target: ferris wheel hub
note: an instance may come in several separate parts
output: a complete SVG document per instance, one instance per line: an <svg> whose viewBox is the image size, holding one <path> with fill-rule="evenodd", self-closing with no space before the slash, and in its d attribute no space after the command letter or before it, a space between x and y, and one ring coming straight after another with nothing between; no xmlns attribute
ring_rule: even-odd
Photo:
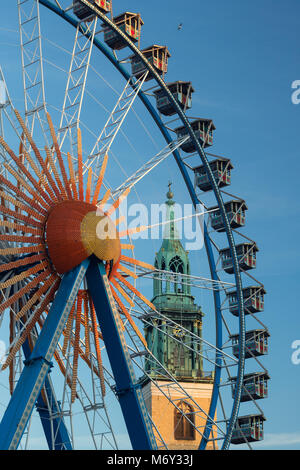
<svg viewBox="0 0 300 470"><path fill-rule="evenodd" d="M72 269L91 255L95 255L99 260L112 263L113 266L117 264L121 254L121 248L117 230L115 225L109 216L96 206L85 202L77 201L65 201L57 203L51 210L46 225L46 234L45 238L50 258L56 270L59 274L63 274Z"/></svg>

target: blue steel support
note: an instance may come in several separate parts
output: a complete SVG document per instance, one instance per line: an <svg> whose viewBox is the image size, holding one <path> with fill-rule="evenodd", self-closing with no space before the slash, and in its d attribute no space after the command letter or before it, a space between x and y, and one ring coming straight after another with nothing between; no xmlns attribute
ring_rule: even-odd
<svg viewBox="0 0 300 470"><path fill-rule="evenodd" d="M48 399L51 409L51 414L57 416L57 418L51 418L47 404L46 405L44 401L41 392L37 400L36 407L39 414L49 449L50 450L72 450L72 446L68 432L64 422L63 417L59 417L58 416L61 411L59 404L54 398L54 395L51 382L48 375L45 380L44 386L44 390L47 395ZM53 427L51 430L51 421Z"/></svg>
<svg viewBox="0 0 300 470"><path fill-rule="evenodd" d="M221 304L219 291L214 290L214 296L216 315L216 349L215 370L214 383L211 400L210 407L208 414L209 417L206 424L200 444L199 450L204 450L211 435L216 414L217 405L219 394L219 389L221 380L222 362L222 327ZM206 249L208 253L208 257L210 266L210 270L213 280L219 281L211 243L206 243ZM204 239L209 240L206 223L204 225Z"/></svg>
<svg viewBox="0 0 300 470"><path fill-rule="evenodd" d="M170 144L173 140L163 123L159 115L145 94L140 90L138 95L144 105L152 117L162 134L167 143ZM217 351L216 356L215 378L210 410L210 416L215 416L218 398L221 375L221 370L222 364L221 357L221 353ZM199 203L193 184L177 149L173 155L184 180L195 208ZM108 48L96 38L94 38L94 44L97 49L106 56L106 58L112 63L128 82L130 75L123 65L122 66ZM216 348L222 350L222 327L221 304L220 295L218 291L214 291L216 324ZM71 25L76 28L79 22L67 13L62 11L59 7L48 0L41 0L39 2L66 21ZM214 257L212 249L212 245L205 225L204 236L204 240L209 262L212 280L218 280ZM204 438L202 444L202 448L204 448L209 437L208 428L209 422L203 434Z"/></svg>
<svg viewBox="0 0 300 470"><path fill-rule="evenodd" d="M57 415L57 418L51 418L48 406L45 402L42 393L39 394L36 404L36 408L39 414L49 450L72 450L72 447L67 429L64 422L63 418L58 416L60 412L59 404L55 399L52 383L48 373L45 380L44 387L44 391L48 399L49 406L51 406L51 415ZM23 346L23 350L26 361L28 360L32 352L29 345L28 340L26 340ZM51 424L52 422L53 429L51 429Z"/></svg>
<svg viewBox="0 0 300 470"><path fill-rule="evenodd" d="M17 449L27 423L31 415L34 406L37 400L50 368L52 366L51 361L76 296L89 264L89 260L86 260L79 266L75 268L63 277L58 291L48 314L46 320L32 352L29 358L25 363L23 370L0 425L0 450L12 450Z"/></svg>
<svg viewBox="0 0 300 470"><path fill-rule="evenodd" d="M238 377L230 421L226 438L223 444L223 449L228 448L234 426L238 413L243 380L244 371L245 329L245 322L242 292L242 285L240 277L239 268L234 242L229 223L219 189L204 152L183 112L174 98L167 88L163 81L157 75L153 68L147 62L141 53L125 34L119 31L118 27L114 24L104 15L99 14L100 17L127 42L132 51L138 55L144 62L147 68L151 70L153 75L158 83L165 91L189 133L194 144L205 167L216 196L221 212L225 226L234 266L235 275L238 293L239 315L240 320L239 323L241 353L239 357ZM170 135L157 112L150 102L146 95L140 90L139 97L157 125L165 139L169 143L173 140ZM112 51L97 39L99 38L94 38L94 46L101 51L123 76L128 82L130 75L124 66L122 66L111 52ZM50 0L39 0L41 4L59 16L71 25L76 28L79 22L67 12L58 7L57 4ZM173 154L181 172L186 184L195 208L198 203L197 197L191 181L184 165L177 150ZM216 330L217 336L216 341L216 345L220 350L223 344L217 342L222 340L221 330L222 328L220 302L220 296L217 291L214 295L216 301L215 304L215 310L217 321ZM216 409L217 398L220 382L220 376L221 366L220 359L217 354L215 381L212 400ZM210 240L206 230L204 233L204 240L208 257L213 254ZM212 279L217 279L217 274L214 268L215 263L213 258L208 262L210 263ZM215 416L215 411L209 416ZM219 383L216 383L219 376Z"/></svg>
<svg viewBox="0 0 300 470"><path fill-rule="evenodd" d="M103 263L98 263L96 258L92 258L87 274L87 282L94 304L98 320L109 359L116 383L116 390L125 421L132 446L134 450L149 450L156 449L156 444L151 422L148 416L141 389L141 386L137 383L126 343L119 316L110 288L108 280Z"/></svg>

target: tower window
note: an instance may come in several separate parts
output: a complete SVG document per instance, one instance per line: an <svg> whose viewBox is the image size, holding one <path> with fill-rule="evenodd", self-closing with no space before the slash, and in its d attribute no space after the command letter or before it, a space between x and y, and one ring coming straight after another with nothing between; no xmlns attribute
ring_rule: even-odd
<svg viewBox="0 0 300 470"><path fill-rule="evenodd" d="M183 293L183 290L182 277L179 275L184 273L184 264L182 260L179 256L174 256L171 260L169 264L169 270L177 274L176 278L177 278L175 283L174 281L174 291L177 293Z"/></svg>
<svg viewBox="0 0 300 470"><path fill-rule="evenodd" d="M181 401L178 406L179 409L176 408L174 411L174 436L176 440L195 440L195 426L194 428L195 420L194 410L191 405L184 401Z"/></svg>

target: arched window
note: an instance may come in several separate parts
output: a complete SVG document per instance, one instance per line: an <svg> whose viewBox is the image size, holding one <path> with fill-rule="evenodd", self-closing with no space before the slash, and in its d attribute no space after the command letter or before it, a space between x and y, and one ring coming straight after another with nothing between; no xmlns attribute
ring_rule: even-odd
<svg viewBox="0 0 300 470"><path fill-rule="evenodd" d="M167 291L167 285L166 274L162 273L161 275L162 289L162 293L166 293ZM162 258L161 266L161 270L164 271L166 270L166 265L165 260L166 259Z"/></svg>
<svg viewBox="0 0 300 470"><path fill-rule="evenodd" d="M184 273L184 264L182 260L179 256L174 256L171 260L169 264L169 270L177 274L176 278L176 282L173 283L174 287L174 292L179 293L183 293L183 289L182 278L183 277L179 275Z"/></svg>
<svg viewBox="0 0 300 470"><path fill-rule="evenodd" d="M154 283L153 281L154 289L154 295L159 294L160 292L160 284L161 286L160 276L159 274L155 274L154 277ZM155 263L154 265L155 269L159 269L158 263L157 259L155 259Z"/></svg>
<svg viewBox="0 0 300 470"><path fill-rule="evenodd" d="M194 410L192 406L188 403L184 401L181 401L178 406L174 411L174 436L176 440L195 440L195 419Z"/></svg>

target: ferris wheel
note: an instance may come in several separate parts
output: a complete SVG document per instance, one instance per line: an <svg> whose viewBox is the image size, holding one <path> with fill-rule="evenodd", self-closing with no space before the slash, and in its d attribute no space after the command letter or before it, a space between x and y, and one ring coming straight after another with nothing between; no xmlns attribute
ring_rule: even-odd
<svg viewBox="0 0 300 470"><path fill-rule="evenodd" d="M212 119L189 116L194 90L190 81L166 81L170 53L167 47L155 44L142 47L142 14L129 12L115 14L111 0L17 0L16 7L20 37L19 93L11 90L4 63L0 64L0 193L0 287L1 291L0 324L1 338L7 345L0 374L1 402L0 449L35 448L36 429L42 430L49 450L85 448L116 449L130 446L134 449L227 449L232 445L245 444L249 447L263 439L264 414L259 401L267 397L269 375L261 360L268 352L268 329L259 315L264 309L265 286L252 275L256 265L257 243L244 234L247 206L244 200L228 192L233 166L231 159L208 152L213 144L215 126ZM181 182L194 209L193 218L200 221L204 247L200 254L206 261L206 273L195 252L192 272L188 256L179 241L172 243L177 254L168 261L166 243L153 262L151 244L142 235L155 224L126 226L121 204L137 200L148 206L154 199L155 181L169 183L169 168ZM169 184L166 222L157 224L175 228L173 189ZM196 303L199 291L205 298L205 316ZM206 337L205 324L211 325ZM162 300L171 300L167 307ZM25 104L18 104L21 96Z"/></svg>

